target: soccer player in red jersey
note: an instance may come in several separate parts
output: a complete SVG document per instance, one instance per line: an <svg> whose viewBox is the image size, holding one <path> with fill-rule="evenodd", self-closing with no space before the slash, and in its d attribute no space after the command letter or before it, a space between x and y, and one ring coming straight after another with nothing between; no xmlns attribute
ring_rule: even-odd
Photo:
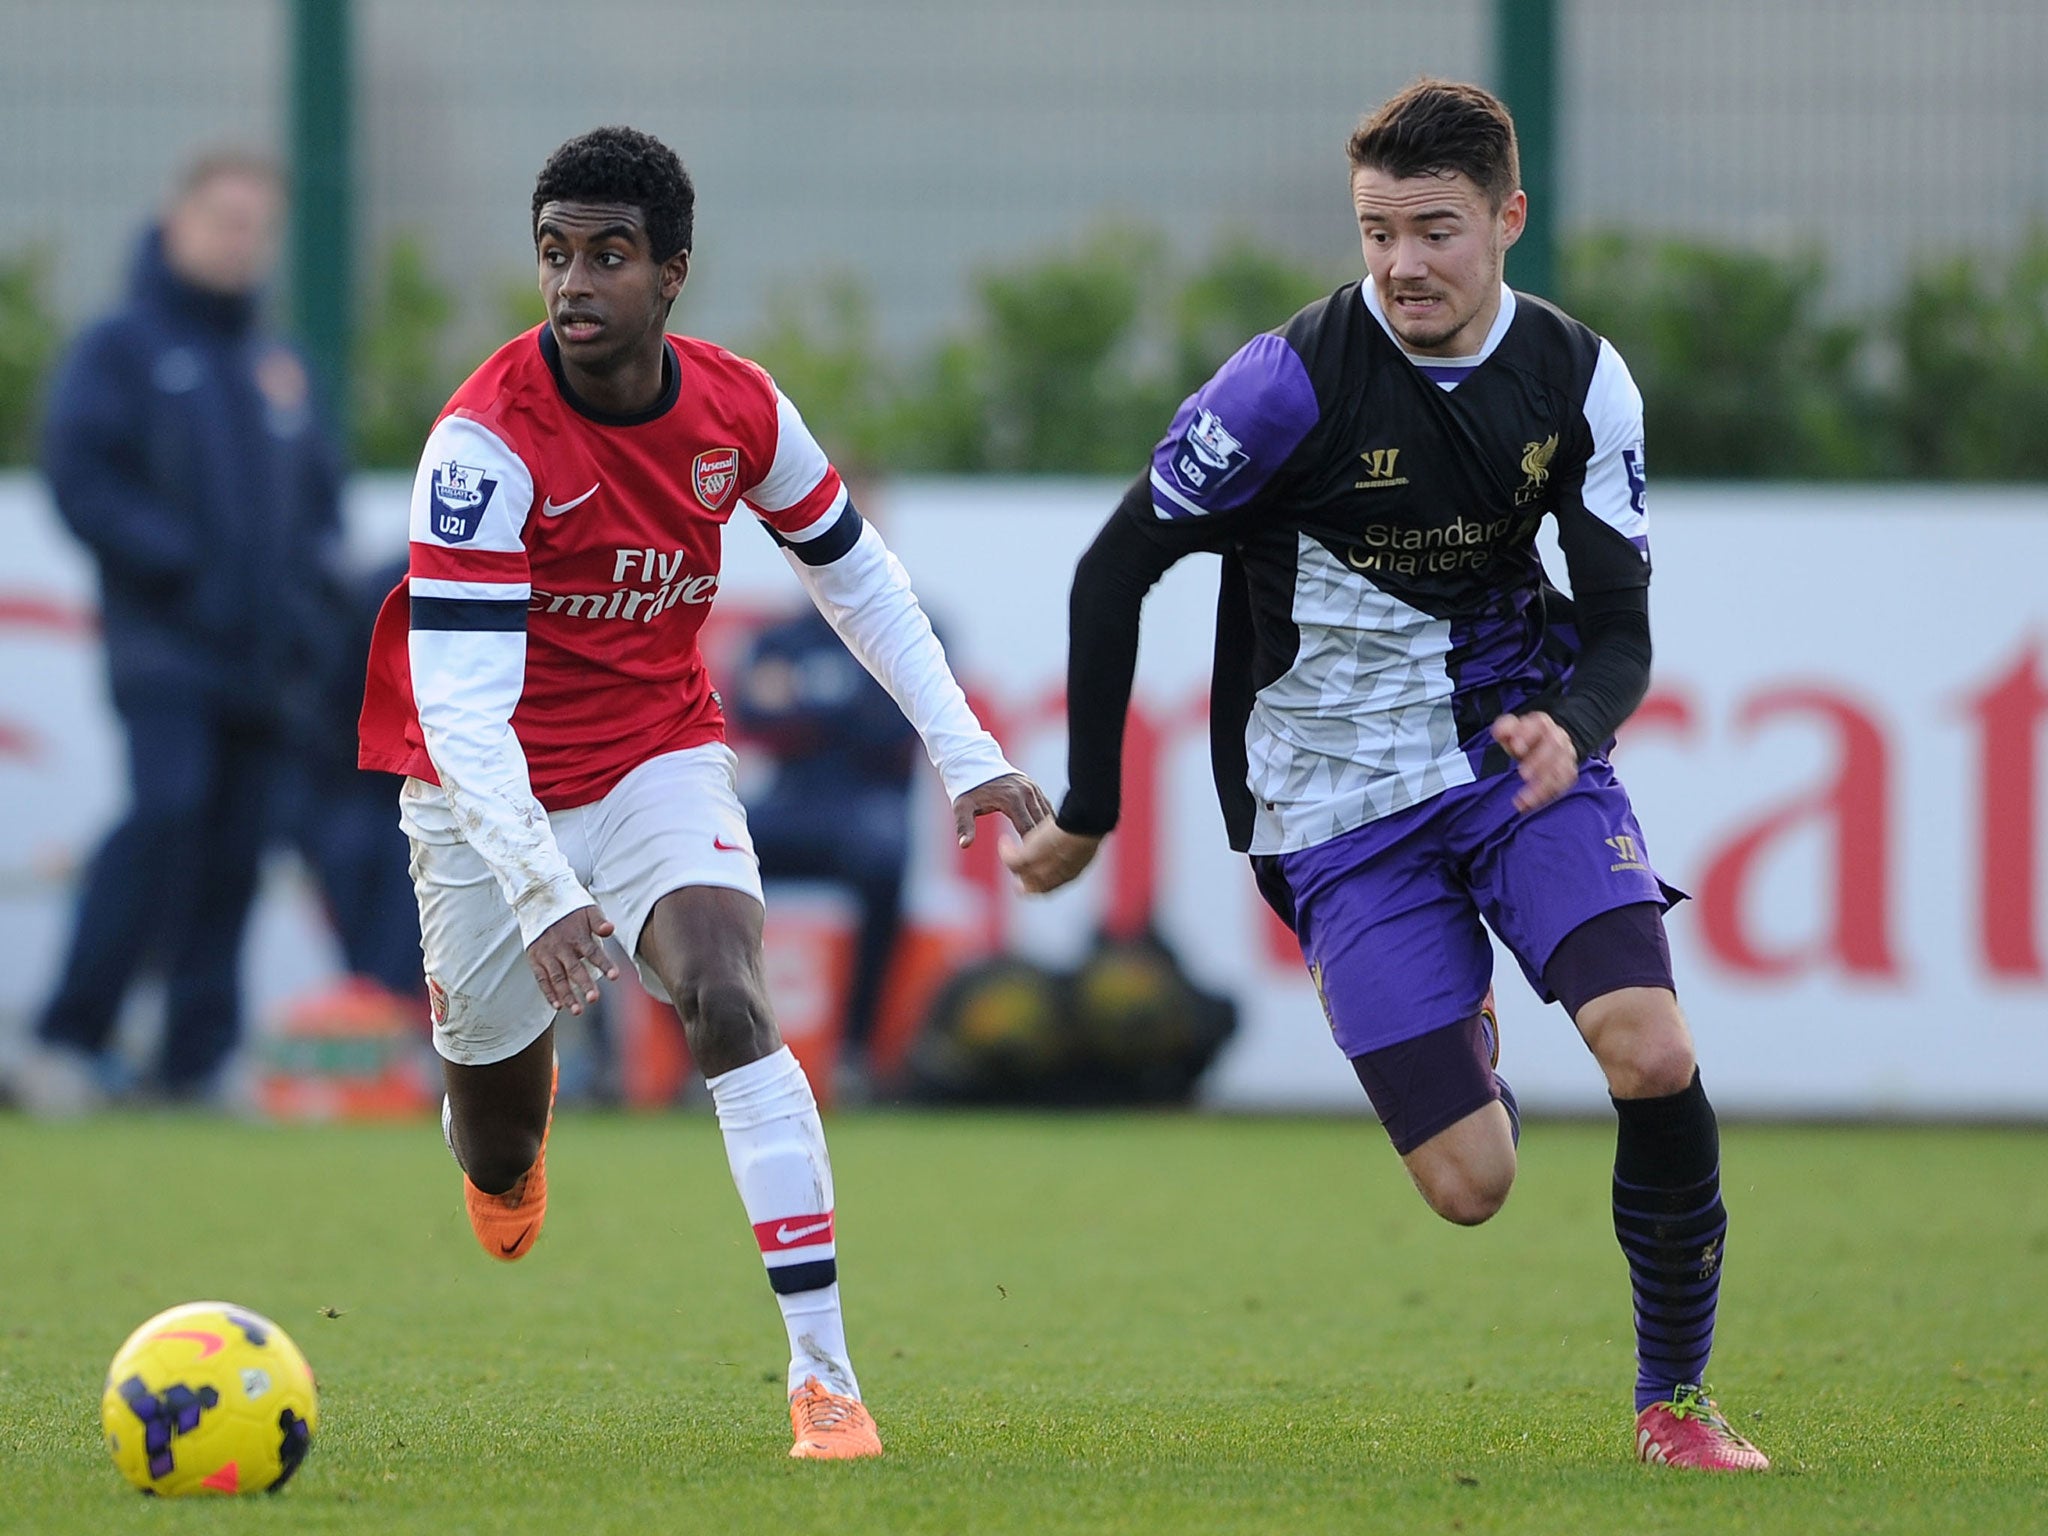
<svg viewBox="0 0 2048 1536"><path fill-rule="evenodd" d="M723 523L743 502L780 544L814 602L917 727L953 801L959 842L973 841L975 817L996 811L1026 832L1051 809L974 717L900 565L860 515L795 409L758 366L706 342L666 333L667 316L689 273L695 192L676 154L647 134L611 126L569 140L546 161L532 197L533 231L548 322L505 345L457 391L428 439L412 493L410 578L386 603L376 631L362 721L362 764L406 775L400 814L411 840L436 1046L445 1064L444 1134L463 1172L470 1220L487 1253L512 1261L530 1250L546 1212L545 1152L554 1094L553 1019L597 999L596 980L620 975L603 942L615 935L651 990L675 1003L713 1098L730 1165L788 1329L794 1457L874 1456L882 1450L848 1359L837 1284L832 1173L812 1090L778 1033L762 978L762 887L698 634L717 588Z"/></svg>

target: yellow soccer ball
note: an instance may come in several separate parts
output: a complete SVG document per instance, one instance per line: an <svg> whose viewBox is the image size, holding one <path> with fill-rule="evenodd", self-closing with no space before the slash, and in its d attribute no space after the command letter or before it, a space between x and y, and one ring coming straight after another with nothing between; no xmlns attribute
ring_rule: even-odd
<svg viewBox="0 0 2048 1536"><path fill-rule="evenodd" d="M144 1494L168 1496L277 1490L293 1475L306 1455L318 1422L316 1383L303 1354L279 1327L250 1309L210 1300L174 1307L141 1324L122 1346L109 1368L102 1400L102 1421L108 1448L120 1472Z"/></svg>

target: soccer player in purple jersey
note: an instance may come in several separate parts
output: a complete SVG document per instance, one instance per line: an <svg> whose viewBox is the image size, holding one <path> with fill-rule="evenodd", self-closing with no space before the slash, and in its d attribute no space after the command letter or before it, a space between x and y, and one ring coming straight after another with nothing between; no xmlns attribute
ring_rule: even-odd
<svg viewBox="0 0 2048 1536"><path fill-rule="evenodd" d="M1050 891L1079 875L1117 821L1122 741L1144 593L1182 554L1222 554L1212 709L1217 782L1234 847L1250 853L1261 890L1297 933L1333 1030L1423 1197L1447 1221L1477 1225L1502 1207L1517 1171L1517 1122L1489 1006L1492 926L1543 997L1564 1004L1604 1074L1618 1115L1613 1221L1631 1271L1637 1339L1636 1452L1643 1461L1714 1470L1763 1470L1767 1459L1731 1427L1705 1388L1726 1227L1716 1127L1675 990L1661 914L1682 895L1661 883L1607 750L1649 683L1648 557L1641 398L1614 348L1564 313L1503 283L1504 255L1526 223L1513 125L1501 102L1477 87L1421 79L1362 122L1347 146L1367 274L1246 345L1184 404L1139 480L1079 563L1070 601L1069 790L1058 813L1004 852L1025 890ZM1534 535L1552 516L1574 591L1568 600L1546 581Z"/></svg>

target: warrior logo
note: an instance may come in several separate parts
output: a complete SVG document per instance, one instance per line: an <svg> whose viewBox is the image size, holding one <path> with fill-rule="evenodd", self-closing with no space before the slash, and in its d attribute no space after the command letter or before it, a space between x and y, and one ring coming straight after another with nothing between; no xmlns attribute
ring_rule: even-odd
<svg viewBox="0 0 2048 1536"><path fill-rule="evenodd" d="M739 472L739 451L735 448L728 447L704 451L695 458L693 469L694 489L701 502L711 511L720 511L733 492Z"/></svg>
<svg viewBox="0 0 2048 1536"><path fill-rule="evenodd" d="M1397 447L1363 450L1358 457L1365 467L1366 478L1355 482L1354 489L1364 489L1402 486L1408 483L1407 477L1396 474L1396 468L1401 450Z"/></svg>
<svg viewBox="0 0 2048 1536"><path fill-rule="evenodd" d="M1611 864L1609 872L1618 872L1626 870L1647 870L1649 866L1645 861L1641 846L1635 837L1629 834L1620 834L1603 840L1618 858L1618 862Z"/></svg>

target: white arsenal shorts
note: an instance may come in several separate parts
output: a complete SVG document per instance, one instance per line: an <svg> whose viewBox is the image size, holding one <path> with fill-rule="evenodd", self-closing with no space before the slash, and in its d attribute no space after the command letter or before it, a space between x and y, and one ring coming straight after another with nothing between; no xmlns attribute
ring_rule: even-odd
<svg viewBox="0 0 2048 1536"><path fill-rule="evenodd" d="M589 805L546 813L555 838L575 873L617 929L613 941L632 958L651 994L666 1000L666 989L637 954L640 934L658 900L686 886L724 886L763 899L759 867L736 788L736 758L722 742L657 756L633 770L603 798ZM433 1003L435 1048L445 1059L480 1066L512 1057L539 1037L555 1018L529 968L517 918L488 866L463 838L441 788L409 777L401 790L401 823L412 844L411 870L420 911L424 962Z"/></svg>

